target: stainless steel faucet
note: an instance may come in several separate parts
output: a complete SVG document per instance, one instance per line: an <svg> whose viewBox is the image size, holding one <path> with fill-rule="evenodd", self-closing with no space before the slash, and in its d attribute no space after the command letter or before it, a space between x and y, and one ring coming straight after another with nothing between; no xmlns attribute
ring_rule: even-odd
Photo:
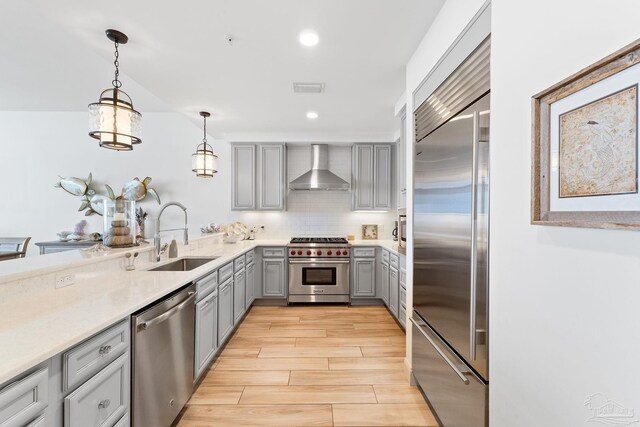
<svg viewBox="0 0 640 427"><path fill-rule="evenodd" d="M156 229L154 239L155 254L156 256L156 262L160 262L160 256L164 251L162 250L160 232L169 231L184 230L184 244L187 246L188 242L187 208L180 203L176 202L169 202L162 206L156 220ZM160 229L160 220L161 216L165 209L170 206L176 206L182 209L184 213L184 228L165 229L165 230Z"/></svg>

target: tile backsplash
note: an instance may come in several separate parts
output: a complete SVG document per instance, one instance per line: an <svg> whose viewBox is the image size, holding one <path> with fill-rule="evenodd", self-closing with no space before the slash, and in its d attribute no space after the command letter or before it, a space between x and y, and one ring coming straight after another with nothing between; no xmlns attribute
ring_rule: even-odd
<svg viewBox="0 0 640 427"><path fill-rule="evenodd" d="M293 236L345 236L352 233L360 240L362 224L378 224L379 239L391 239L396 212L352 212L351 207L351 199L352 195L350 191L287 191L287 210L283 212L235 212L234 220L242 221L249 226L265 226L265 230L258 233L257 238L279 238ZM287 150L287 182L291 181L309 170L311 158L310 145L288 145ZM351 182L351 146L329 146L329 169L347 182Z"/></svg>

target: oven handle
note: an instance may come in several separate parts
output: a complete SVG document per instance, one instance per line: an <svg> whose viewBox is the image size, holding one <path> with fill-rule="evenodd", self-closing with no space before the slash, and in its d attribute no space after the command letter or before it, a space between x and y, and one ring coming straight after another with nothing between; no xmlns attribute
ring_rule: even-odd
<svg viewBox="0 0 640 427"><path fill-rule="evenodd" d="M289 260L290 265L291 264L348 264L351 262L347 260L345 261L338 260L322 261L323 260L315 261L297 261Z"/></svg>

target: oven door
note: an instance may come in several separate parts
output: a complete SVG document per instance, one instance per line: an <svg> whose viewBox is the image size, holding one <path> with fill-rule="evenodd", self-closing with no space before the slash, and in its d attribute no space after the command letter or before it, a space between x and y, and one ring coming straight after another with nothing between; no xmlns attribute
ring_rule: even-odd
<svg viewBox="0 0 640 427"><path fill-rule="evenodd" d="M330 295L349 295L349 260L327 260L310 258L305 260L289 260L289 295L313 295L317 296Z"/></svg>

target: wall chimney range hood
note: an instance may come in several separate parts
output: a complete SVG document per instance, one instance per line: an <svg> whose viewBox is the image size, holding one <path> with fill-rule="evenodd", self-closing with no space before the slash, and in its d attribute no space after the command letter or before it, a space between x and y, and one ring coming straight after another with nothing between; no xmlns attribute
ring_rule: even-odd
<svg viewBox="0 0 640 427"><path fill-rule="evenodd" d="M350 187L349 183L328 170L328 144L313 144L311 147L312 154L311 165L311 170L302 175L289 183L290 190L314 190L337 191L348 191Z"/></svg>

